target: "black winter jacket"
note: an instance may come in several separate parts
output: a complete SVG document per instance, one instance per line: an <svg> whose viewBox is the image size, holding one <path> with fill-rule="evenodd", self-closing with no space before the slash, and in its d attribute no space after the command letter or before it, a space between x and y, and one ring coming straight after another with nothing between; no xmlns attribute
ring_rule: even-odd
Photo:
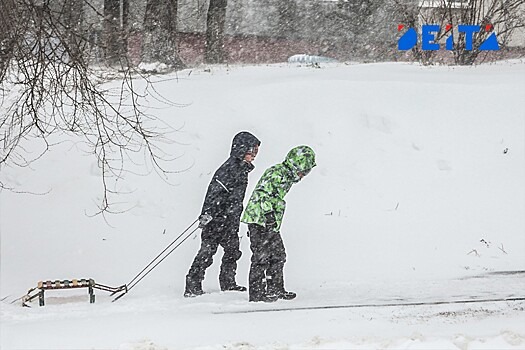
<svg viewBox="0 0 525 350"><path fill-rule="evenodd" d="M238 227L243 209L243 202L247 186L249 172L255 169L253 165L244 161L245 154L252 148L260 145L260 141L253 135L247 132L240 132L233 139L231 148L230 157L217 169L208 187L201 214L209 214L213 218L209 225L226 225L228 226L233 225Z"/></svg>

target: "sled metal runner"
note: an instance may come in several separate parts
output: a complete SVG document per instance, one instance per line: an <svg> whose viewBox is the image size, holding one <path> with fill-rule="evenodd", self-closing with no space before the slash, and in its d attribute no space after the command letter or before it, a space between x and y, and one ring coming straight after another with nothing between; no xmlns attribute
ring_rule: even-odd
<svg viewBox="0 0 525 350"><path fill-rule="evenodd" d="M213 314L233 314L254 313L273 312L296 311L306 311L319 310L340 309L365 308L394 307L419 306L462 304L483 303L494 302L514 302L525 301L525 297L503 297L505 298L483 299L474 299L442 301L410 302L381 303L373 304L359 304L337 305L303 306L305 307L272 307L264 309L238 310L213 312Z"/></svg>
<svg viewBox="0 0 525 350"><path fill-rule="evenodd" d="M127 290L127 285L122 285L117 287L113 287L97 283L92 279L73 279L71 280L55 280L39 281L36 287L29 290L26 295L20 298L22 301L22 306L29 307L28 303L37 298L39 299L39 306L45 306L45 291L54 290L76 289L81 288L88 288L89 299L90 303L95 303L95 297L94 290L96 289L114 293L116 293Z"/></svg>

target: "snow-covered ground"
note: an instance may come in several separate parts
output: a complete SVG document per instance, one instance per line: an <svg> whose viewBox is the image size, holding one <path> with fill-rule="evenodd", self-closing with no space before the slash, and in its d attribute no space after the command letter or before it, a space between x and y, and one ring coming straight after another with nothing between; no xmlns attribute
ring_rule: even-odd
<svg viewBox="0 0 525 350"><path fill-rule="evenodd" d="M0 192L1 294L0 349L237 349L525 349L525 301L496 301L476 303L413 304L525 297L525 63L516 61L473 67L427 67L402 63L349 65L331 64L318 69L295 64L198 68L155 78L158 93L178 105L169 105L151 97L149 112L177 131L169 135L176 141L165 148L175 158L169 170L183 170L163 178L146 170L141 175L129 173L115 184L122 193L117 209L126 210L120 215L91 217L100 201L101 182L95 158L84 153L85 147L78 139L58 144L29 169L2 168L2 181L26 193ZM286 288L298 293L297 299L269 304L249 303L246 293L220 292L217 279L221 249L206 276L203 297L183 299L184 277L201 242L195 234L127 295L113 304L107 293L98 290L96 304L89 304L86 290L46 292L46 307L23 308L10 302L44 279L94 278L99 283L115 286L126 283L197 217L212 173L227 157L233 134L246 129L263 140L250 180L247 197L266 168L282 160L291 147L307 143L316 151L318 168L290 191L282 233L288 256L285 271ZM249 267L249 242L244 224L240 231L243 256L239 262L238 283L246 285ZM243 313L271 308L295 308L345 305L362 307ZM24 145L30 152L37 145Z"/></svg>

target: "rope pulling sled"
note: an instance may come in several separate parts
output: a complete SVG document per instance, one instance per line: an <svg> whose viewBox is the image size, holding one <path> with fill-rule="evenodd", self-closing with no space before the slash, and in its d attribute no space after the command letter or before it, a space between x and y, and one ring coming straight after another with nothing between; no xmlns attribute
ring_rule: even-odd
<svg viewBox="0 0 525 350"><path fill-rule="evenodd" d="M39 301L39 306L44 306L45 302L44 298L46 290L57 290L66 289L87 288L88 290L90 303L95 303L95 298L94 289L110 292L111 297L117 295L111 302L117 301L125 295L149 274L155 268L192 235L199 227L194 225L200 220L196 219L177 237L162 251L128 283L117 287L113 287L97 283L92 279L53 280L42 281L38 282L36 287L29 289L26 295L13 301L12 303L21 300L22 306L29 307L28 303L32 301L38 297Z"/></svg>
<svg viewBox="0 0 525 350"><path fill-rule="evenodd" d="M198 225L192 230L190 230L199 220L198 218L194 221L177 237L162 251L145 267L129 282L125 285L127 286L126 290L113 299L112 302L117 301L125 295L141 281L155 268L183 243L199 228ZM113 296L119 292L115 292L111 294ZM182 240L176 244L181 238ZM185 235L184 239L182 237ZM175 246L171 248L174 244Z"/></svg>
<svg viewBox="0 0 525 350"><path fill-rule="evenodd" d="M40 307L45 305L44 295L46 290L53 290L83 288L88 288L89 298L90 303L95 303L95 298L94 289L111 292L111 296L118 294L111 302L117 301L125 295L149 274L155 268L192 235L199 227L194 225L200 220L196 219L162 251L129 282L127 284L116 287L112 287L97 283L92 279L55 280L39 281L36 288L32 288L23 296L10 303L22 300L22 306L30 307L26 304L38 297ZM373 307L403 306L432 305L464 303L505 302L525 301L525 297L508 297L510 298L490 299L479 299L447 301L437 301L410 303L372 304L341 305L308 307L286 308L273 308L258 310L240 310L216 312L216 314L229 313L236 313L259 312L282 311L346 308Z"/></svg>

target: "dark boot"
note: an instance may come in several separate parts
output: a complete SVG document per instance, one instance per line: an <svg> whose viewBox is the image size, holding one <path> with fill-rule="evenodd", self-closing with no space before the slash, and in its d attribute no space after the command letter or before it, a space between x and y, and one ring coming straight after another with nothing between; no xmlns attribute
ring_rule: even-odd
<svg viewBox="0 0 525 350"><path fill-rule="evenodd" d="M263 297L267 294L266 285L265 272L264 274L265 269L265 265L253 263L251 265L249 276L249 297L250 301L262 301Z"/></svg>
<svg viewBox="0 0 525 350"><path fill-rule="evenodd" d="M242 254L239 248L239 238L236 231L235 231L230 234L225 236L224 240L221 241L221 245L224 249L224 253L222 258L219 279L220 287L222 291L239 291L243 292L246 291L246 287L240 286L236 283L235 279L237 266L237 262L240 258Z"/></svg>
<svg viewBox="0 0 525 350"><path fill-rule="evenodd" d="M213 263L213 256L216 252L218 247L218 243L209 237L205 239L204 230L203 231L201 247L194 260L186 277L186 285L184 295L184 297L195 297L204 294L202 287L202 282L204 279L206 269Z"/></svg>
<svg viewBox="0 0 525 350"><path fill-rule="evenodd" d="M289 291L283 291L277 295L278 299L289 300L291 300L297 297L296 293Z"/></svg>
<svg viewBox="0 0 525 350"><path fill-rule="evenodd" d="M251 302L274 302L278 300L279 299L275 296L269 295L256 296L250 295L249 300Z"/></svg>
<svg viewBox="0 0 525 350"><path fill-rule="evenodd" d="M199 281L192 280L188 275L186 278L186 285L184 295L184 297L195 297L204 294L203 290L202 289L202 283Z"/></svg>
<svg viewBox="0 0 525 350"><path fill-rule="evenodd" d="M238 285L235 281L235 274L233 273L224 273L222 269L219 278L219 282L221 290L222 291L235 291L244 292L248 289L246 287Z"/></svg>
<svg viewBox="0 0 525 350"><path fill-rule="evenodd" d="M199 296L204 294L205 293L201 290L194 290L186 289L183 295L186 298L191 298Z"/></svg>
<svg viewBox="0 0 525 350"><path fill-rule="evenodd" d="M224 291L236 291L243 292L247 291L247 289L246 287L235 284L233 285L225 286L221 286L221 290Z"/></svg>
<svg viewBox="0 0 525 350"><path fill-rule="evenodd" d="M277 273L272 276L267 276L267 285L268 295L277 298L277 299L290 300L294 299L296 297L296 293L284 290L284 281L282 271L281 273Z"/></svg>

